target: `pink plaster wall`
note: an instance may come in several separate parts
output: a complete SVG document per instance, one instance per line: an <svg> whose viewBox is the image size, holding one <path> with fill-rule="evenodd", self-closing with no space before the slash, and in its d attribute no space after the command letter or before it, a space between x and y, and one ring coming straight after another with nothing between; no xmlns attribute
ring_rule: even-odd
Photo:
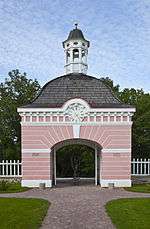
<svg viewBox="0 0 150 229"><path fill-rule="evenodd" d="M65 124L67 125L39 126L22 126L22 148L23 152L22 154L22 158L23 180L36 180L40 179L47 180L52 178L53 165L51 155L50 153L46 153L41 149L49 149L57 143L65 140L74 138L73 131L73 126ZM101 179L130 179L130 154L129 150L127 152L113 153L107 152L106 149L129 149L131 148L131 126L123 125L98 126L90 125L85 126L80 126L80 138L94 141L98 143L102 146L105 151L101 153ZM28 149L34 150L38 149L38 153L31 153L33 152L24 153L24 150ZM41 150L39 153L39 148Z"/></svg>
<svg viewBox="0 0 150 229"><path fill-rule="evenodd" d="M81 126L80 137L80 138L87 139L95 141L100 144L103 148L130 148L131 146L131 127L129 126L92 126L88 125L90 126Z"/></svg>
<svg viewBox="0 0 150 229"><path fill-rule="evenodd" d="M131 174L130 167L131 162L130 161L131 157L129 152L128 151L125 153L109 153L105 152L104 154L102 151L101 162L101 178L104 179L130 179Z"/></svg>

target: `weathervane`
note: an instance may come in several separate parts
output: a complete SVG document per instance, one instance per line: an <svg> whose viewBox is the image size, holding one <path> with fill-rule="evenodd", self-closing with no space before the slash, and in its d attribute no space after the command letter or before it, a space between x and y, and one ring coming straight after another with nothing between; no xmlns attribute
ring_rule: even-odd
<svg viewBox="0 0 150 229"><path fill-rule="evenodd" d="M77 29L78 25L77 21L76 23L75 21L75 29Z"/></svg>

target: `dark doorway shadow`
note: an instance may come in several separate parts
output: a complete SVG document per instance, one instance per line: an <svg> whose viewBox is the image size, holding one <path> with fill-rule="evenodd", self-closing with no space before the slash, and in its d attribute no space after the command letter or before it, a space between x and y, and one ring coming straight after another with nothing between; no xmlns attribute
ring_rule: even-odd
<svg viewBox="0 0 150 229"><path fill-rule="evenodd" d="M95 186L94 180L95 182L94 178L89 178L91 179L80 179L79 183L75 185L73 181L73 179L59 180L57 180L57 185L53 187L58 188L70 187L85 186Z"/></svg>

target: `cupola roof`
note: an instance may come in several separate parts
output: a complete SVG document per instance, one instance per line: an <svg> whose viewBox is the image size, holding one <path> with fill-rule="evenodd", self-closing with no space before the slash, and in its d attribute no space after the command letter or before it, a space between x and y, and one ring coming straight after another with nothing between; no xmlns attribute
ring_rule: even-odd
<svg viewBox="0 0 150 229"><path fill-rule="evenodd" d="M74 40L82 40L87 42L88 44L88 48L90 46L90 42L87 40L85 38L83 34L82 29L81 31L78 27L77 29L77 24L74 25L76 26L75 29L71 30L67 39L63 42L63 47L65 42L66 44L67 41Z"/></svg>

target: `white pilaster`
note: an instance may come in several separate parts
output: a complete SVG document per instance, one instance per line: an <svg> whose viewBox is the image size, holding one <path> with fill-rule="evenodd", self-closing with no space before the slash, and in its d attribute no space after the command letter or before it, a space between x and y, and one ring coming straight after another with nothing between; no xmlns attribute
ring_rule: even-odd
<svg viewBox="0 0 150 229"><path fill-rule="evenodd" d="M57 180L56 173L56 151L54 147L54 183L56 186L56 178Z"/></svg>
<svg viewBox="0 0 150 229"><path fill-rule="evenodd" d="M97 185L97 148L95 146L95 185Z"/></svg>

